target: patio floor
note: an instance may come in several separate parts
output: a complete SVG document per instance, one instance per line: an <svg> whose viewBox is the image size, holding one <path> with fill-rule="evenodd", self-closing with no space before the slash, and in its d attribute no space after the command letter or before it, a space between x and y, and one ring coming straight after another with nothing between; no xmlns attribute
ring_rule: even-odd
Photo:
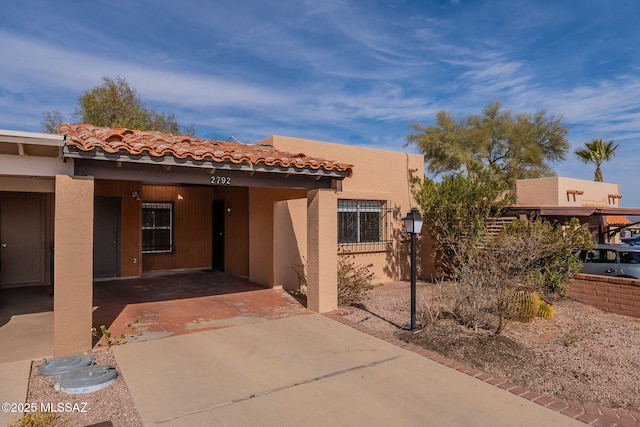
<svg viewBox="0 0 640 427"><path fill-rule="evenodd" d="M210 271L146 275L140 278L99 281L94 283L94 302L93 325L99 332L101 324L107 328L115 339L124 333L129 341L143 341L170 336L247 324L310 313L302 304L282 290L265 288L233 275ZM105 341L95 338L94 345L105 345Z"/></svg>
<svg viewBox="0 0 640 427"><path fill-rule="evenodd" d="M51 356L53 348L53 299L50 295L49 286L26 286L28 287L4 288L0 289L0 363L39 358Z"/></svg>

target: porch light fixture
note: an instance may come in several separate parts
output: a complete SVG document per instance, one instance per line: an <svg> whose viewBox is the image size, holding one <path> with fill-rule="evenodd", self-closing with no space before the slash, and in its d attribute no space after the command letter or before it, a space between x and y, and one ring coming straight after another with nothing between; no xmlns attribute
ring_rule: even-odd
<svg viewBox="0 0 640 427"><path fill-rule="evenodd" d="M423 225L423 219L416 208L412 208L403 219L404 223L405 231L411 235L411 326L411 330L416 330L416 251L416 235L420 233Z"/></svg>
<svg viewBox="0 0 640 427"><path fill-rule="evenodd" d="M139 194L136 190L132 190L134 191L130 191L132 192L130 193L132 198L136 200L140 200L140 198Z"/></svg>
<svg viewBox="0 0 640 427"><path fill-rule="evenodd" d="M231 217L233 207L231 202L227 202L226 205L226 211L229 217L230 215Z"/></svg>

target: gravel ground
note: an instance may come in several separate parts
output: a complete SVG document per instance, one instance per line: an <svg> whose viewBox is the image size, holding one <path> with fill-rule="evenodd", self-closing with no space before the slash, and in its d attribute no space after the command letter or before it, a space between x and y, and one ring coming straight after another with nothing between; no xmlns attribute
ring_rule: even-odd
<svg viewBox="0 0 640 427"><path fill-rule="evenodd" d="M90 393L72 395L54 390L55 377L41 376L37 371L43 361L38 361L32 364L27 400L28 403L35 403L39 408L41 404L51 404L54 408L61 404L70 404L65 407L73 410L69 412L59 411L61 419L59 426L81 427L110 421L114 427L135 427L143 425L123 377L119 375L115 382L100 390ZM96 365L112 365L117 367L115 359L110 349L100 348L87 353L94 356Z"/></svg>
<svg viewBox="0 0 640 427"><path fill-rule="evenodd" d="M528 323L510 322L500 337L486 331L474 332L447 319L441 319L416 333L408 332L410 289L406 283L390 283L369 291L362 308L354 308L346 316L349 320L360 323L370 328L387 332L496 376L508 379L513 383L551 397L600 404L609 408L640 411L640 319L608 313L568 299L554 302L555 318L551 321L538 318ZM433 296L445 294L448 283L437 285L419 283L417 291L418 323L428 324L429 310L433 305Z"/></svg>

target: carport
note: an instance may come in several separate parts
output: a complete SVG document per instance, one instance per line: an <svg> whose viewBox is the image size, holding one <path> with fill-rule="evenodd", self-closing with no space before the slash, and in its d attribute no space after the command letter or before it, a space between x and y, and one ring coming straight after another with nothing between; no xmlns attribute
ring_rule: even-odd
<svg viewBox="0 0 640 427"><path fill-rule="evenodd" d="M336 190L341 188L341 181L352 174L351 166L298 153L282 152L269 145L216 141L146 132L81 125L62 124L58 132L65 136L64 161L73 164L73 175L56 176L55 197L55 252L54 355L60 355L86 350L92 345L88 332L93 323L93 276L118 277L140 277L155 272L195 271L211 269L241 276L258 285L269 288L276 286L279 254L291 254L291 248L278 244L282 224L292 220L279 202L294 203L306 210L306 254L297 255L307 261L308 308L319 313L332 310L337 306L336 278L337 212ZM96 287L105 286L112 282L97 281Z"/></svg>
<svg viewBox="0 0 640 427"><path fill-rule="evenodd" d="M93 325L99 332L101 324L105 326L115 338L125 333L128 341L142 341L203 331L256 323L311 313L304 306L302 302L295 299L279 288L265 288L233 274L210 270L173 273L147 274L142 277L116 280L96 281L94 285ZM104 340L98 344L99 335L93 342L99 345L107 344Z"/></svg>

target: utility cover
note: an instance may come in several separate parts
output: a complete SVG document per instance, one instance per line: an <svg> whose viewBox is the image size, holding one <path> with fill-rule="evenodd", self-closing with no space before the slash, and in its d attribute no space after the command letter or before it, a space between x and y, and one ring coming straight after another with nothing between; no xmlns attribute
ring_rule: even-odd
<svg viewBox="0 0 640 427"><path fill-rule="evenodd" d="M57 379L54 387L57 391L61 391L70 394L78 394L94 392L103 388L113 383L117 378L118 374L115 366L105 365L95 365L82 367L66 373L62 375Z"/></svg>
<svg viewBox="0 0 640 427"><path fill-rule="evenodd" d="M39 374L47 376L57 376L81 367L92 365L95 359L91 356L85 355L74 355L72 356L66 356L50 360L44 359L44 362L38 369Z"/></svg>

